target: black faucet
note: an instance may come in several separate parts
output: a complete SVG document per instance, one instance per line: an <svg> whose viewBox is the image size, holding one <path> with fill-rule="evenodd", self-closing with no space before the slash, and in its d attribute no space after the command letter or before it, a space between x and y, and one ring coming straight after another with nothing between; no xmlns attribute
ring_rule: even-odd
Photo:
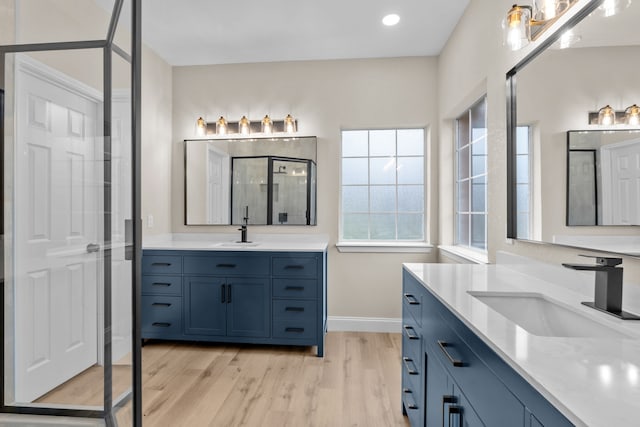
<svg viewBox="0 0 640 427"><path fill-rule="evenodd" d="M247 240L248 228L247 229L249 217L248 216L248 206L245 206L245 214L243 218L243 224L240 226L242 227L237 230L241 231L241 238L240 243L251 243L251 242Z"/></svg>
<svg viewBox="0 0 640 427"><path fill-rule="evenodd" d="M640 320L640 317L622 310L622 285L623 271L622 267L616 267L622 263L622 259L613 257L593 257L580 255L596 259L596 264L592 265L563 263L562 266L576 270L594 271L596 275L595 284L595 298L594 302L582 302L582 304L596 309L625 320Z"/></svg>

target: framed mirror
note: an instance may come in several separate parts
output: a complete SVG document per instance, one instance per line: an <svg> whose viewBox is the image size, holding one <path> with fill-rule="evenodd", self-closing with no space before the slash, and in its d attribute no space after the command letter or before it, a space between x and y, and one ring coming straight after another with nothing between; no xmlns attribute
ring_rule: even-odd
<svg viewBox="0 0 640 427"><path fill-rule="evenodd" d="M640 87L637 83L637 70L640 65L640 35L635 29L640 19L640 2L617 2L618 10L607 9L608 2L597 0L590 2L560 29L507 73L508 209L507 238L558 244L640 257L640 205L638 201L640 177L622 176L640 162L638 125L625 123L624 112L630 106L640 103ZM615 123L593 124L599 110L608 105L617 112ZM625 159L618 155L626 149Z"/></svg>
<svg viewBox="0 0 640 427"><path fill-rule="evenodd" d="M185 140L185 225L238 225L246 222L253 225L316 225L316 137L274 137L270 138L249 138Z"/></svg>

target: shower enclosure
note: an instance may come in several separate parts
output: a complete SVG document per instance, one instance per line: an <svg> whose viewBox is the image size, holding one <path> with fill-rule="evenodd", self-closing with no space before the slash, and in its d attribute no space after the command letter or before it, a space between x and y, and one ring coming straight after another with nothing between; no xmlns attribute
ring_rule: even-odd
<svg viewBox="0 0 640 427"><path fill-rule="evenodd" d="M93 419L94 425L141 425L140 400L140 342L136 308L139 304L140 220L139 174L140 130L140 0L68 0L64 2L29 0L0 0L0 95L3 210L2 215L2 306L3 310L0 415L25 416L57 415L58 425L75 425L67 417ZM38 419L30 418L30 425L39 425Z"/></svg>
<svg viewBox="0 0 640 427"><path fill-rule="evenodd" d="M232 184L231 188L232 224L243 224L245 214L248 206L248 224L265 225L277 224L284 225L316 225L316 164L312 160L283 157L267 156L232 158Z"/></svg>

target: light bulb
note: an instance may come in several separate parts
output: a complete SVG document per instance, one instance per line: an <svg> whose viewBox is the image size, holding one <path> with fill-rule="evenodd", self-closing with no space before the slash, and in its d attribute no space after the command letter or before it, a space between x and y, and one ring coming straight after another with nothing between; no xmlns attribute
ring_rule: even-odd
<svg viewBox="0 0 640 427"><path fill-rule="evenodd" d="M196 125L196 132L197 136L204 136L206 135L207 125L206 121L201 117L200 116L197 120Z"/></svg>
<svg viewBox="0 0 640 427"><path fill-rule="evenodd" d="M531 13L528 8L516 5L514 5L509 11L503 24L505 35L505 44L512 50L519 50L528 44L530 40L530 23Z"/></svg>
<svg viewBox="0 0 640 427"><path fill-rule="evenodd" d="M628 107L625 111L625 120L626 124L636 126L640 125L640 108L638 105L634 104L633 105Z"/></svg>
<svg viewBox="0 0 640 427"><path fill-rule="evenodd" d="M227 134L227 122L223 116L219 116L221 117L216 121L216 134L220 135L224 135Z"/></svg>
<svg viewBox="0 0 640 427"><path fill-rule="evenodd" d="M296 123L292 116L289 114L285 117L284 122L284 129L286 133L294 133L297 131L296 127Z"/></svg>
<svg viewBox="0 0 640 427"><path fill-rule="evenodd" d="M265 114L265 116L262 120L261 125L261 129L262 133L269 134L273 133L273 123L269 116Z"/></svg>
<svg viewBox="0 0 640 427"><path fill-rule="evenodd" d="M607 105L601 108L598 113L598 124L607 126L615 124L615 110L611 106Z"/></svg>
<svg viewBox="0 0 640 427"><path fill-rule="evenodd" d="M250 121L244 116L244 114L238 123L238 127L239 133L243 135L247 135L250 134Z"/></svg>

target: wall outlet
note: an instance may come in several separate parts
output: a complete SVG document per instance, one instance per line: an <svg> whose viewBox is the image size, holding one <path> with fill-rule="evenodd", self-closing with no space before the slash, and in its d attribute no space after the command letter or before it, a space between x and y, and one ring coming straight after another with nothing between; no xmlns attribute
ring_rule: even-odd
<svg viewBox="0 0 640 427"><path fill-rule="evenodd" d="M147 226L148 228L152 228L154 225L154 219L153 215L149 214L147 217Z"/></svg>

